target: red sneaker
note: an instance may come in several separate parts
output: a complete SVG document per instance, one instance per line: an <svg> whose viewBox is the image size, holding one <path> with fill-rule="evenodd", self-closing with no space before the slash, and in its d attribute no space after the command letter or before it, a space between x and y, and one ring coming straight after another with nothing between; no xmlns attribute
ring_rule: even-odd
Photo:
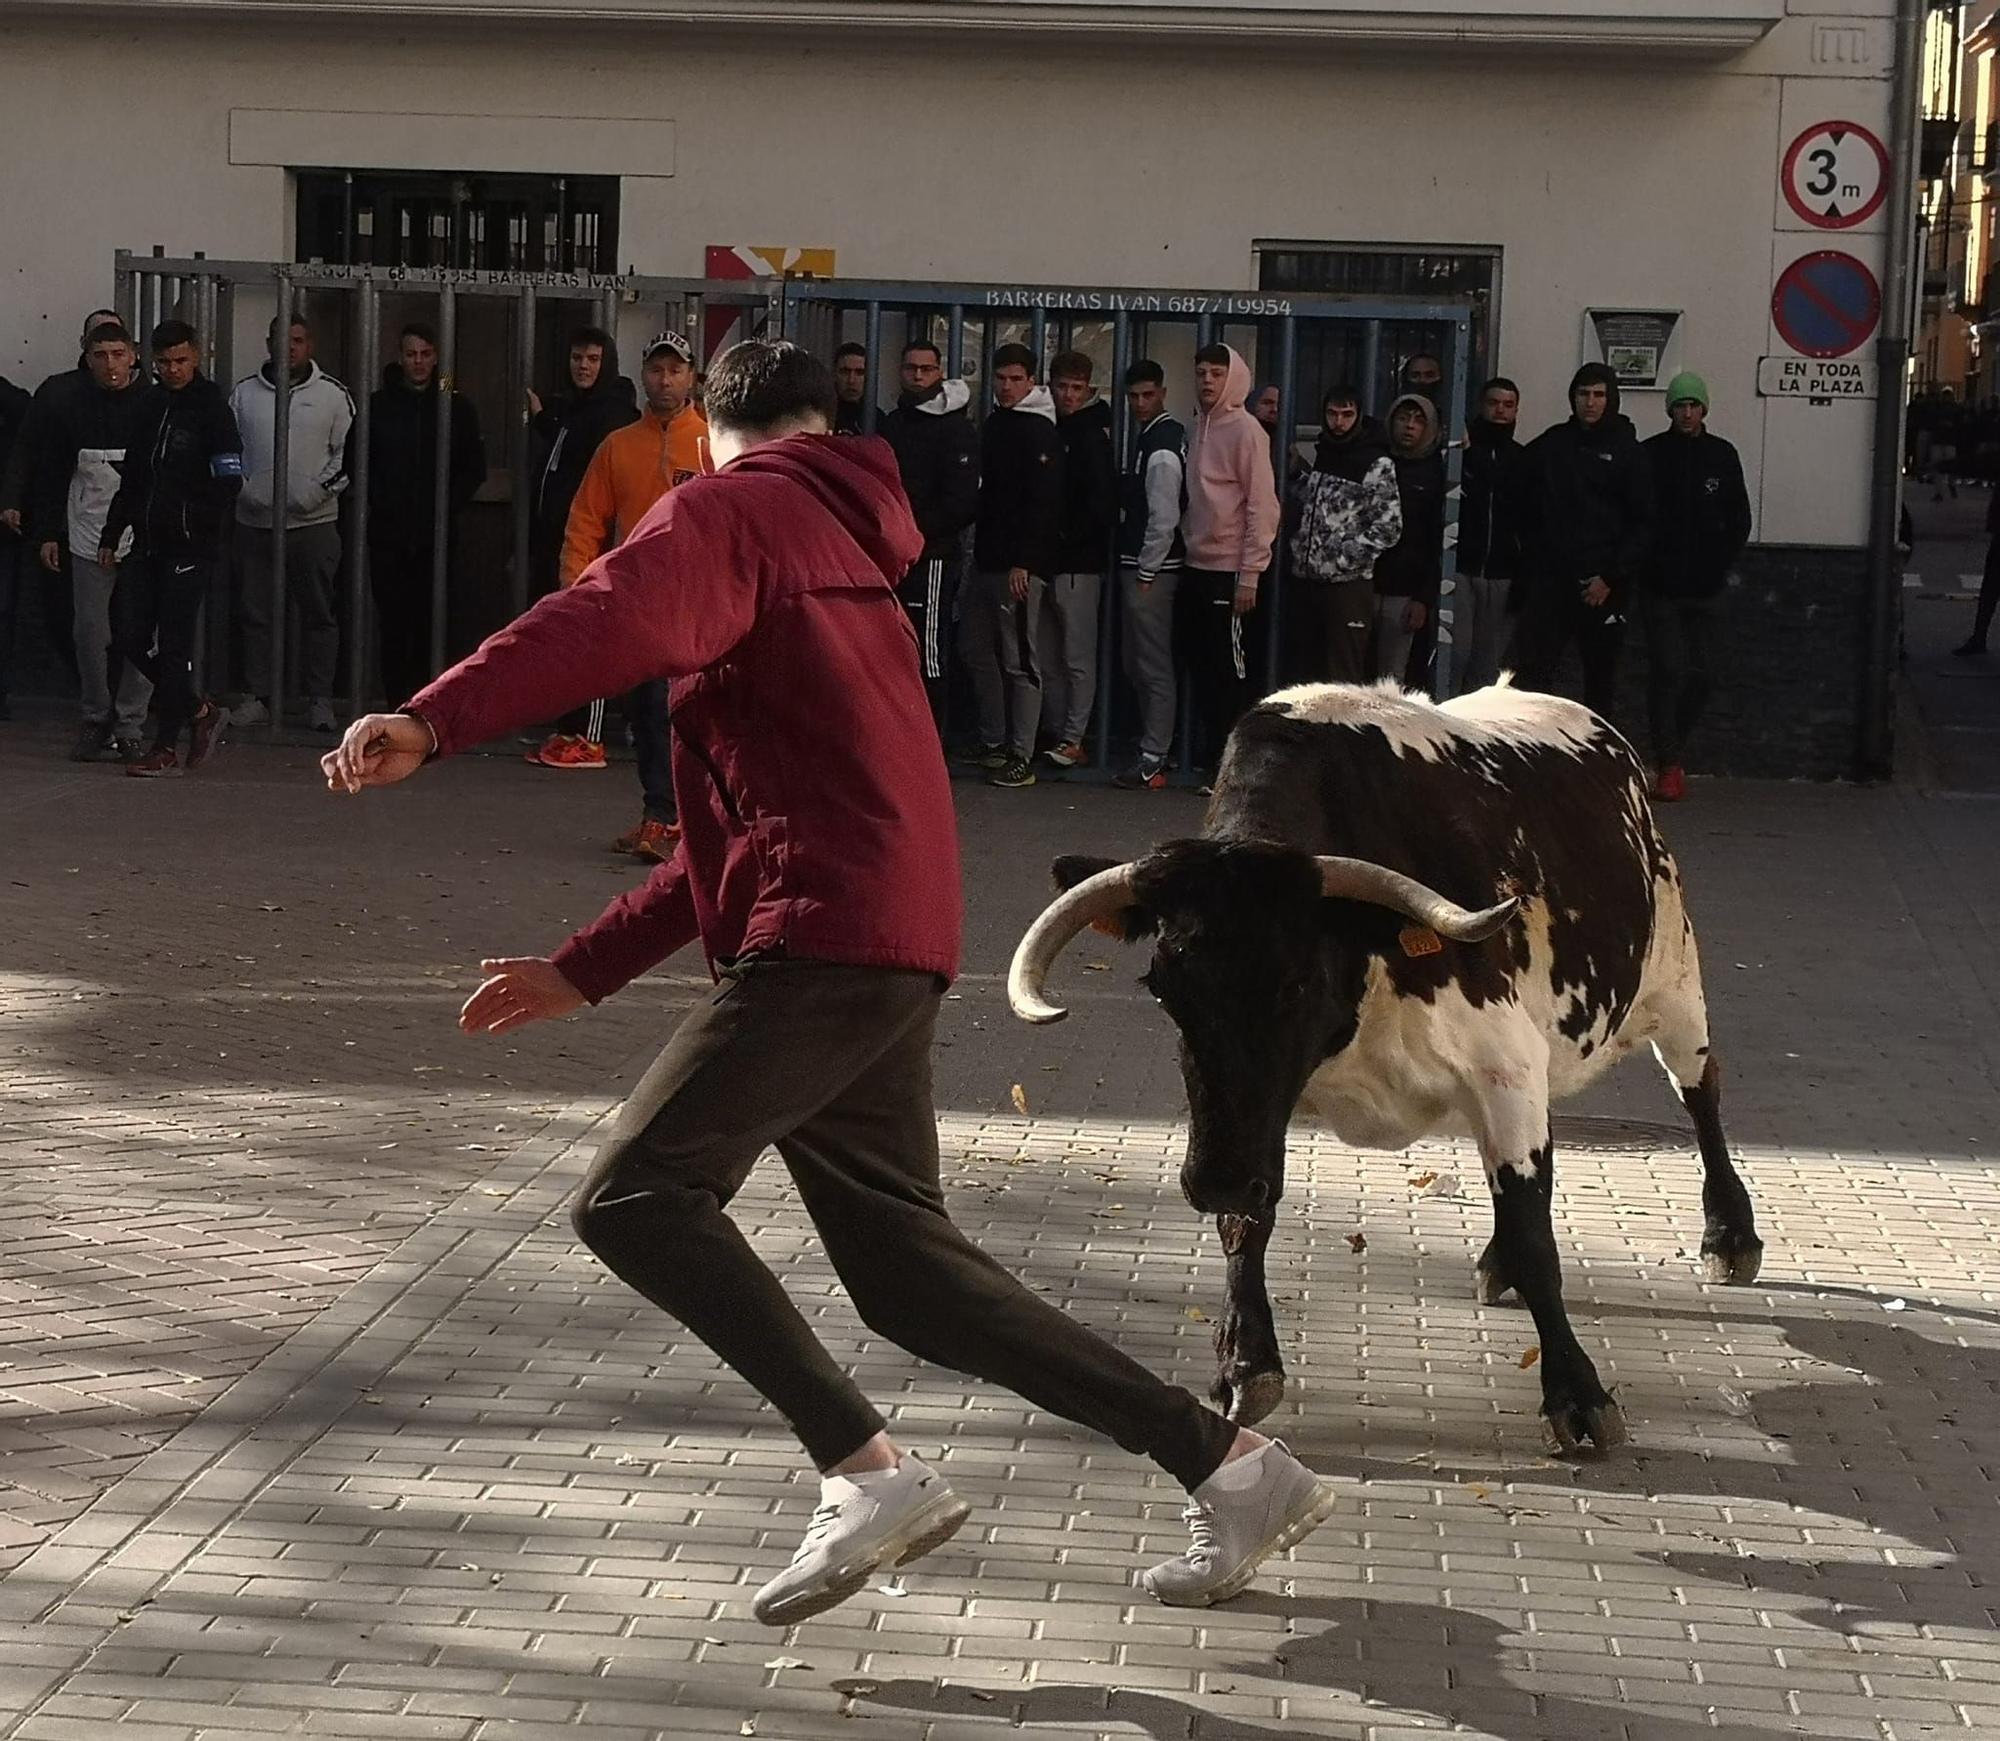
<svg viewBox="0 0 2000 1741"><path fill-rule="evenodd" d="M169 747L161 747L148 753L137 760L127 764L124 771L128 776L143 778L179 776L183 771L174 750Z"/></svg>
<svg viewBox="0 0 2000 1741"><path fill-rule="evenodd" d="M677 825L663 823L648 817L642 822L637 830L632 851L635 856L657 863L664 863L672 857L679 843L680 831Z"/></svg>
<svg viewBox="0 0 2000 1741"><path fill-rule="evenodd" d="M528 755L528 760L542 766L560 770L604 768L608 759L602 745L582 736L558 733L551 736L536 750Z"/></svg>
<svg viewBox="0 0 2000 1741"><path fill-rule="evenodd" d="M1660 770L1655 783L1653 796L1661 802L1679 802L1686 798L1686 781L1683 769L1678 765L1669 765Z"/></svg>
<svg viewBox="0 0 2000 1741"><path fill-rule="evenodd" d="M190 724L190 744L186 764L187 771L192 772L200 768L220 744L228 716L212 701L205 698Z"/></svg>

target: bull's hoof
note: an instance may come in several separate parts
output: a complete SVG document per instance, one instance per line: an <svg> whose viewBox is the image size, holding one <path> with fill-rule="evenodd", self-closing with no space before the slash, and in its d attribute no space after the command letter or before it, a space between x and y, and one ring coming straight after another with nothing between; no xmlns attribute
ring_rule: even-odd
<svg viewBox="0 0 2000 1741"><path fill-rule="evenodd" d="M1513 1291L1512 1283L1501 1273L1483 1266L1475 1268L1475 1296L1478 1304L1485 1306L1495 1306L1508 1303L1508 1297ZM1511 1303L1519 1304L1518 1298Z"/></svg>
<svg viewBox="0 0 2000 1741"><path fill-rule="evenodd" d="M1704 1246L1701 1255L1703 1281L1715 1284L1741 1286L1754 1282L1760 1272L1763 1253L1761 1241L1733 1245Z"/></svg>
<svg viewBox="0 0 2000 1741"><path fill-rule="evenodd" d="M1218 1409L1230 1421L1240 1426L1252 1426L1272 1413L1283 1399L1286 1375L1280 1370L1267 1370L1258 1372L1219 1376L1211 1389L1211 1396Z"/></svg>
<svg viewBox="0 0 2000 1741"><path fill-rule="evenodd" d="M1545 1400L1542 1417L1545 1444L1551 1455L1572 1456L1606 1452L1630 1439L1621 1410L1609 1395L1597 1403Z"/></svg>

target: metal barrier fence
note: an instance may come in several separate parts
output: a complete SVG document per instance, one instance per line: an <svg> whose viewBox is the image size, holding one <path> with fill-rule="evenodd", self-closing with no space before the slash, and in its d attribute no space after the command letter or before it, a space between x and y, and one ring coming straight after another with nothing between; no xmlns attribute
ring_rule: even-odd
<svg viewBox="0 0 2000 1741"><path fill-rule="evenodd" d="M358 713L368 700L368 501L372 462L367 396L378 374L388 301L428 312L439 336L437 432L432 488L430 668L445 666L450 609L452 396L460 392L461 305L511 307L513 356L505 360L523 388L534 383L539 329L558 304L581 305L591 325L684 333L705 365L713 336L733 330L783 332L826 356L848 339L866 346L868 374L863 423L872 429L905 341L922 336L941 346L950 375L988 380L995 345L1019 339L1045 361L1058 348L1093 354L1113 405L1115 456L1122 470L1133 437L1119 384L1130 361L1148 355L1166 364L1170 380L1191 385L1193 349L1219 338L1233 344L1281 397L1273 460L1282 490L1298 435L1317 426L1318 392L1337 378L1354 379L1369 410L1381 409L1400 365L1418 350L1437 356L1445 371L1437 408L1444 433L1460 428L1469 404L1470 314L1465 304L1232 291L759 279L727 281L624 275L428 271L120 253L116 260L118 306L141 339L161 319L177 315L196 327L207 371L226 387L235 380L238 340L269 364L275 392L273 478L288 478L291 388L285 315L333 299L352 344L356 397L344 577L349 706ZM524 400L505 405L512 490L508 609L517 614L529 601L533 450ZM289 687L283 483L274 487L271 721L281 723ZM1459 448L1445 448L1448 486L1445 569L1436 627L1435 688L1448 693ZM1283 537L1261 600L1264 680L1275 685L1284 669L1285 558ZM1116 551L1108 550L1099 639L1100 719L1111 718L1117 638ZM1095 752L1101 764L1111 732L1099 729ZM218 623L209 640L226 646Z"/></svg>
<svg viewBox="0 0 2000 1741"><path fill-rule="evenodd" d="M459 392L460 306L467 299L512 304L514 365L523 388L534 384L539 315L548 303L582 304L589 321L616 335L623 324L684 333L700 358L708 314L725 310L745 316L758 330L776 330L782 321L782 283L773 279L728 282L629 275L448 271L143 256L121 251L116 257L117 305L140 340L162 319L177 315L196 327L206 370L226 388L235 380L238 340L269 329L269 347L257 346L260 364L268 359L275 394L273 476L288 478L291 413L286 328L307 297L338 297L354 343L356 412L349 477L344 599L350 709L359 713L367 700L369 483L373 466L367 400L380 366L385 298L419 298L438 335L438 403L432 507L430 663L433 672L445 667L450 612L452 431L451 398ZM528 605L533 453L524 400L506 406L512 510L509 603L514 615ZM268 699L274 728L281 722L288 693L286 543L282 482L273 491L271 657L274 693Z"/></svg>

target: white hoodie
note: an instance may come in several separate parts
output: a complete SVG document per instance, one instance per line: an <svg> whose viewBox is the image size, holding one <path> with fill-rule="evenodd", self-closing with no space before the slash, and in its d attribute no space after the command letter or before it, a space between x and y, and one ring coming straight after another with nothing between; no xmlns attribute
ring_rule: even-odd
<svg viewBox="0 0 2000 1741"><path fill-rule="evenodd" d="M328 523L337 519L340 494L346 489L345 446L354 418L354 404L343 384L310 362L306 379L294 385L290 395L286 526L292 529ZM239 524L267 530L272 524L276 389L262 369L237 383L229 401L243 441L244 483L235 508Z"/></svg>

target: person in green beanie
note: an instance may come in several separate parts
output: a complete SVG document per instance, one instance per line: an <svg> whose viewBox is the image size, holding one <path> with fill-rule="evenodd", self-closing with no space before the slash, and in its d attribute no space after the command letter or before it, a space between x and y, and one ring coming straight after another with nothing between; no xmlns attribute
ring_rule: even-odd
<svg viewBox="0 0 2000 1741"><path fill-rule="evenodd" d="M1676 802L1685 796L1685 749L1712 691L1718 651L1723 597L1731 572L1751 536L1752 514L1737 449L1705 427L1711 398L1705 380L1693 371L1682 371L1669 382L1666 395L1669 427L1641 444L1650 469L1657 512L1653 557L1640 597L1648 657L1648 712L1656 776L1655 797Z"/></svg>

